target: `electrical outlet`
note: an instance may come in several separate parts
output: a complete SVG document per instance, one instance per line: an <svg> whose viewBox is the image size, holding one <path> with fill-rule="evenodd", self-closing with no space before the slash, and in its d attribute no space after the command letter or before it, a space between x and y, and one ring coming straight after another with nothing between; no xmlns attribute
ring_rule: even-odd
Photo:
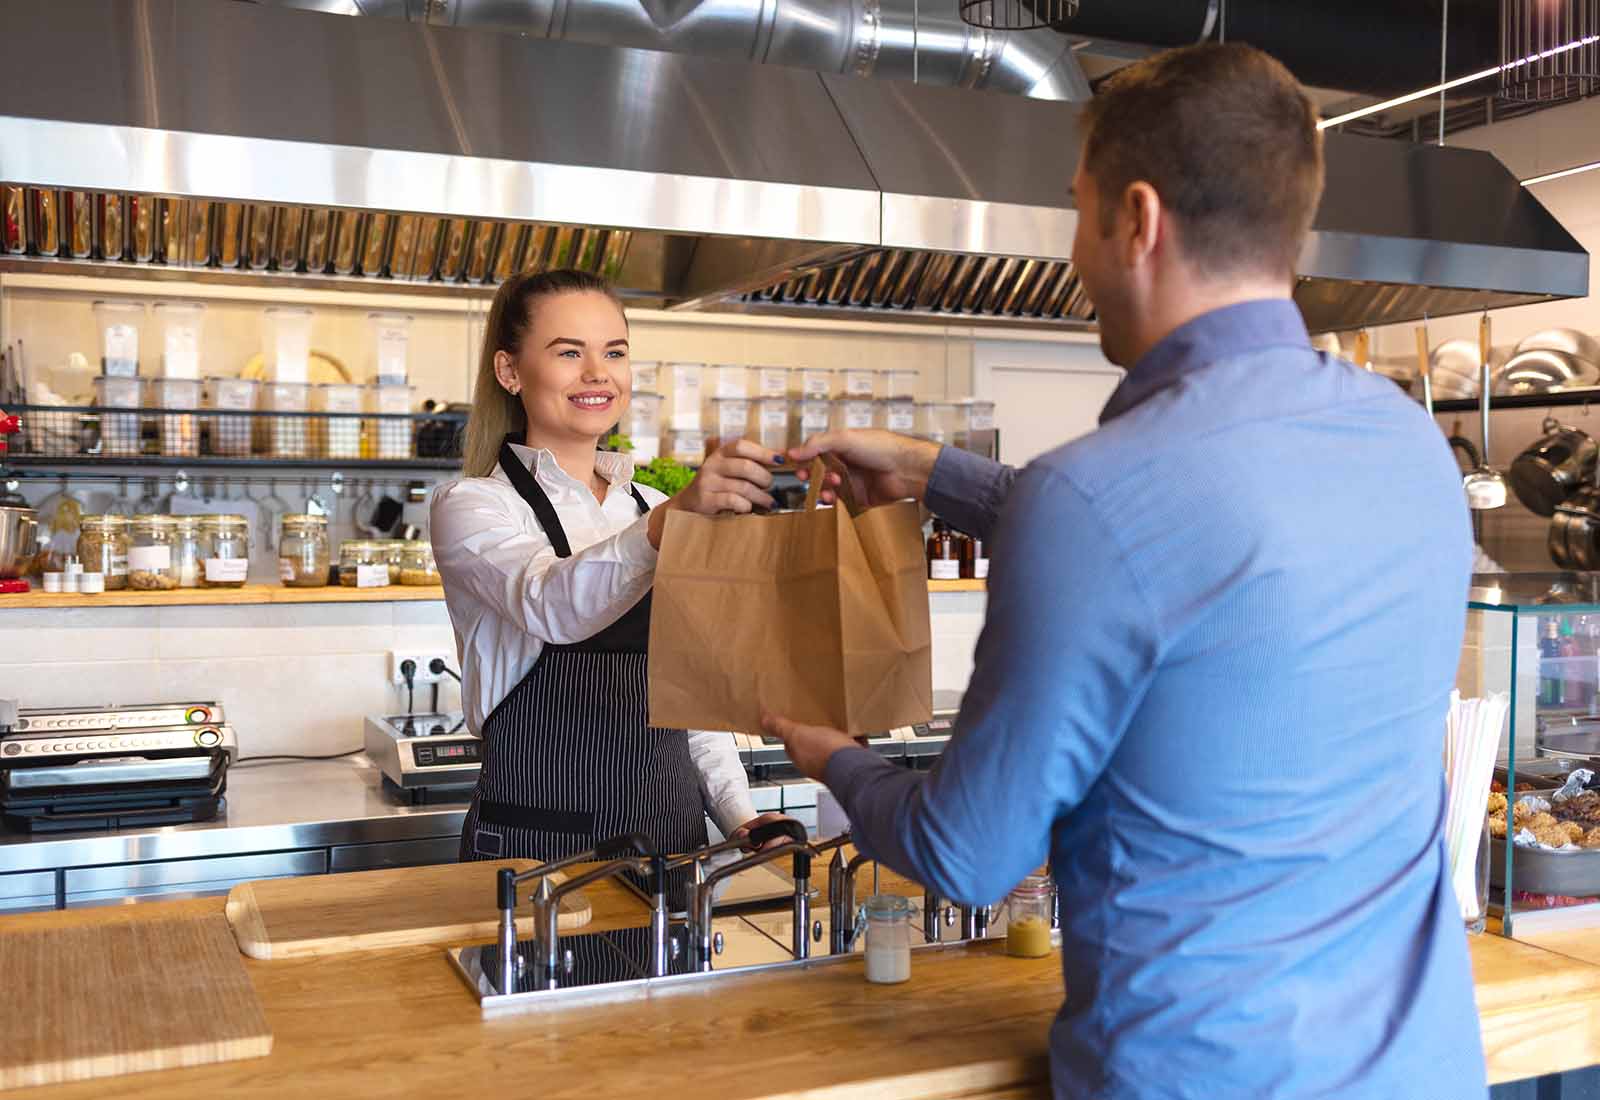
<svg viewBox="0 0 1600 1100"><path fill-rule="evenodd" d="M401 670L401 665L408 659L416 663L413 684L420 685L442 682L450 677L445 673L435 674L429 671L429 663L436 658L444 660L447 665L453 665L454 657L453 653L430 650L397 650L389 652L389 670L391 682L396 685L405 686L405 677Z"/></svg>

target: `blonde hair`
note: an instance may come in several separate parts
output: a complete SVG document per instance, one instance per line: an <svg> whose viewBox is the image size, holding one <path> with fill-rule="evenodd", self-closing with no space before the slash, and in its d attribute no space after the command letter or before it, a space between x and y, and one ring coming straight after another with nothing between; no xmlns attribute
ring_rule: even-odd
<svg viewBox="0 0 1600 1100"><path fill-rule="evenodd" d="M624 306L611 286L600 277L576 269L559 269L540 273L522 273L505 280L496 293L487 318L464 444L464 475L471 477L491 476L497 465L499 450L507 435L527 432L526 414L519 396L506 391L495 373L495 356L500 350L517 357L531 323L534 309L540 299L557 294L577 292L605 293L622 311Z"/></svg>

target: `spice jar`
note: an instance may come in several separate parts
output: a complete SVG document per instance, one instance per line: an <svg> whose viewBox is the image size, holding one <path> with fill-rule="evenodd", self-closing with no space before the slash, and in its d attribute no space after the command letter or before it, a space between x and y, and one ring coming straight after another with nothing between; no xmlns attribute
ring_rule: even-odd
<svg viewBox="0 0 1600 1100"><path fill-rule="evenodd" d="M863 907L866 940L865 955L865 974L867 981L880 984L895 984L907 981L910 975L910 921L912 910L909 899L896 895L873 895L867 899Z"/></svg>
<svg viewBox="0 0 1600 1100"><path fill-rule="evenodd" d="M188 588L198 587L202 570L200 544L200 516L173 516L173 540L172 547L173 571L179 587Z"/></svg>
<svg viewBox="0 0 1600 1100"><path fill-rule="evenodd" d="M404 543L401 559L399 583L406 586L421 585L438 585L440 581L431 544L426 541L416 540Z"/></svg>
<svg viewBox="0 0 1600 1100"><path fill-rule="evenodd" d="M351 587L383 587L389 585L389 573L388 554L382 542L377 540L347 540L341 544L339 554L338 577L340 585Z"/></svg>
<svg viewBox="0 0 1600 1100"><path fill-rule="evenodd" d="M200 582L202 587L240 588L245 584L248 576L250 551L248 521L245 516L234 514L216 514L202 517L200 536L201 565Z"/></svg>
<svg viewBox="0 0 1600 1100"><path fill-rule="evenodd" d="M128 522L126 516L103 514L81 516L77 555L87 572L101 572L104 576L104 587L108 590L119 590L127 587L129 566L128 562L129 544Z"/></svg>
<svg viewBox="0 0 1600 1100"><path fill-rule="evenodd" d="M933 580L956 580L961 578L961 548L959 539L941 519L933 521L932 532L927 541L928 577Z"/></svg>
<svg viewBox="0 0 1600 1100"><path fill-rule="evenodd" d="M1012 956L1030 958L1048 955L1052 947L1052 932L1053 886L1049 877L1044 875L1029 875L1009 894L1005 903L1007 912L1007 953Z"/></svg>
<svg viewBox="0 0 1600 1100"><path fill-rule="evenodd" d="M175 565L176 518L164 515L137 515L131 520L128 556L127 587L139 590L170 590L180 587Z"/></svg>
<svg viewBox="0 0 1600 1100"><path fill-rule="evenodd" d="M290 513L282 515L278 550L280 579L284 585L292 587L323 587L329 583L330 551L326 516Z"/></svg>

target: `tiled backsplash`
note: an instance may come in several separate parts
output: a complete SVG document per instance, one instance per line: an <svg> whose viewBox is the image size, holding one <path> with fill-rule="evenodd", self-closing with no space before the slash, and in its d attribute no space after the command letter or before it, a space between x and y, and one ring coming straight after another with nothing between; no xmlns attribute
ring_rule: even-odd
<svg viewBox="0 0 1600 1100"><path fill-rule="evenodd" d="M0 697L17 697L25 707L218 699L238 734L242 755L335 753L361 747L363 716L405 710L404 691L388 683L388 653L395 649L454 651L454 640L443 601L330 604L178 606L152 608L19 609L0 614ZM962 690L967 681L986 599L982 593L940 593L932 595L934 688ZM440 687L441 707L459 709L458 687L449 680ZM429 707L431 687L420 686L415 696L418 710Z"/></svg>

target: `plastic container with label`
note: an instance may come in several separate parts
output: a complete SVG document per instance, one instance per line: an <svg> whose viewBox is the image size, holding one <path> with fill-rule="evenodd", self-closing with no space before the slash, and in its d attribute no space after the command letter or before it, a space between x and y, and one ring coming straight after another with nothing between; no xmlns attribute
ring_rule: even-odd
<svg viewBox="0 0 1600 1100"><path fill-rule="evenodd" d="M311 423L315 454L328 458L362 458L362 417L365 387L350 383L319 384L312 388L312 411L331 414L353 414L313 418Z"/></svg>
<svg viewBox="0 0 1600 1100"><path fill-rule="evenodd" d="M250 551L248 519L244 516L236 514L215 514L202 517L200 528L200 587L214 588L218 587L237 588L245 584L248 576Z"/></svg>
<svg viewBox="0 0 1600 1100"><path fill-rule="evenodd" d="M870 397L874 396L875 378L875 371L869 368L844 368L838 371L840 393L847 397Z"/></svg>
<svg viewBox="0 0 1600 1100"><path fill-rule="evenodd" d="M120 590L127 586L129 567L128 560L130 541L127 517L113 514L98 514L81 516L76 555L87 571L102 573L106 590Z"/></svg>
<svg viewBox="0 0 1600 1100"><path fill-rule="evenodd" d="M648 463L659 456L661 447L663 397L656 393L636 390L631 393L626 433L632 444L632 456L638 464Z"/></svg>
<svg viewBox="0 0 1600 1100"><path fill-rule="evenodd" d="M121 413L101 412L100 419L101 453L105 455L130 456L141 452L141 416L137 412ZM137 378L101 376L94 379L96 405L102 408L137 409L141 407L142 391L141 380Z"/></svg>
<svg viewBox="0 0 1600 1100"><path fill-rule="evenodd" d="M409 332L413 319L410 315L391 312L373 312L368 314L374 346L374 366L373 381L378 384L406 384L408 380L408 352Z"/></svg>
<svg viewBox="0 0 1600 1100"><path fill-rule="evenodd" d="M642 392L659 393L660 373L660 364L656 361L633 361L631 365L631 388L635 393Z"/></svg>
<svg viewBox="0 0 1600 1100"><path fill-rule="evenodd" d="M791 401L786 397L763 397L754 402L751 433L763 447L776 452L781 452L788 446L789 428L791 413Z"/></svg>
<svg viewBox="0 0 1600 1100"><path fill-rule="evenodd" d="M309 381L310 334L312 310L300 307L270 307L263 311L263 356L267 379L275 382L304 384Z"/></svg>
<svg viewBox="0 0 1600 1100"><path fill-rule="evenodd" d="M713 431L707 436L706 451L708 455L737 440L751 437L750 409L751 403L747 397L713 397L711 401L712 411L711 423Z"/></svg>
<svg viewBox="0 0 1600 1100"><path fill-rule="evenodd" d="M161 351L161 373L165 378L193 380L200 378L200 363L205 306L198 303L174 302L159 302L152 307Z"/></svg>
<svg viewBox="0 0 1600 1100"><path fill-rule="evenodd" d="M130 522L127 587L136 590L173 590L180 586L174 566L174 545L176 520L172 515L135 515Z"/></svg>
<svg viewBox="0 0 1600 1100"><path fill-rule="evenodd" d="M138 376L140 331L144 322L145 308L142 303L97 301L92 304L92 312L100 329L102 374L109 377L131 378Z"/></svg>
<svg viewBox="0 0 1600 1100"><path fill-rule="evenodd" d="M368 449L372 458L387 460L408 459L415 456L414 432L415 422L411 419L413 386L405 385L376 385L366 387L367 413L376 415L367 418Z"/></svg>
<svg viewBox="0 0 1600 1100"><path fill-rule="evenodd" d="M210 436L210 453L223 457L245 457L251 455L253 417L245 415L213 415L206 418ZM252 379L213 377L205 379L204 400L206 409L217 410L250 411L257 407L258 383Z"/></svg>
<svg viewBox="0 0 1600 1100"><path fill-rule="evenodd" d="M163 456L198 456L199 430L198 419L193 411L200 407L201 383L196 379L160 378L147 380L145 401L146 407L184 411L164 413L158 417L160 452Z"/></svg>
<svg viewBox="0 0 1600 1100"><path fill-rule="evenodd" d="M871 398L847 397L834 400L831 424L833 430L851 430L872 428L874 420L874 403Z"/></svg>
<svg viewBox="0 0 1600 1100"><path fill-rule="evenodd" d="M663 393L666 399L667 427L675 431L698 431L702 429L702 398L705 367L701 364L689 363L669 363L662 366L665 376Z"/></svg>
<svg viewBox="0 0 1600 1100"><path fill-rule="evenodd" d="M755 387L756 396L764 398L787 398L790 394L791 370L787 367L764 366L753 368L756 382Z"/></svg>
<svg viewBox="0 0 1600 1100"><path fill-rule="evenodd" d="M796 372L799 377L798 389L802 399L828 399L832 397L832 372L825 368L801 367Z"/></svg>
<svg viewBox="0 0 1600 1100"><path fill-rule="evenodd" d="M325 516L308 514L288 513L281 517L278 552L280 581L287 587L323 587L328 584L330 567L330 547Z"/></svg>
<svg viewBox="0 0 1600 1100"><path fill-rule="evenodd" d="M663 443L667 456L685 465L698 466L703 460L705 453L706 433L699 430L670 430L665 435Z"/></svg>
<svg viewBox="0 0 1600 1100"><path fill-rule="evenodd" d="M828 430L832 409L832 401L825 399L802 399L793 403L794 413L794 427L792 438L794 444L799 445L812 436Z"/></svg>
<svg viewBox="0 0 1600 1100"><path fill-rule="evenodd" d="M875 403L874 423L876 427L903 434L909 434L915 430L915 403L909 398L882 399Z"/></svg>
<svg viewBox="0 0 1600 1100"><path fill-rule="evenodd" d="M256 418L256 452L264 456L278 458L305 458L310 454L308 417L299 415L275 415ZM307 413L310 387L303 383L273 381L262 384L259 391L261 411L283 414Z"/></svg>
<svg viewBox="0 0 1600 1100"><path fill-rule="evenodd" d="M708 398L749 398L751 369L742 365L720 364L708 367L705 390Z"/></svg>

